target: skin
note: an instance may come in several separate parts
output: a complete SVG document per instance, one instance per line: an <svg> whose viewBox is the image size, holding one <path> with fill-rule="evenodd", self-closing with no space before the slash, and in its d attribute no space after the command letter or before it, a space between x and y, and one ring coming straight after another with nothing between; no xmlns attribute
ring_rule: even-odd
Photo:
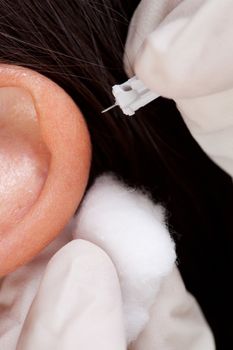
<svg viewBox="0 0 233 350"><path fill-rule="evenodd" d="M30 260L55 238L61 231L73 215L81 200L88 180L91 157L91 147L89 135L82 113L67 94L57 85L43 76L31 70L16 66L0 65L0 160L1 164L0 179L0 276L7 274Z"/></svg>

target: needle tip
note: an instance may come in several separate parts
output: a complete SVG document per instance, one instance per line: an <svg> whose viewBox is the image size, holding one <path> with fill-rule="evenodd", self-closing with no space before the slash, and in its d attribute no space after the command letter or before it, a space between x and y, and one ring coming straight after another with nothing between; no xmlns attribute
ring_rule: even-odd
<svg viewBox="0 0 233 350"><path fill-rule="evenodd" d="M107 108L102 111L101 112L101 113L105 113L110 110L114 108L118 105L116 102L115 104Z"/></svg>

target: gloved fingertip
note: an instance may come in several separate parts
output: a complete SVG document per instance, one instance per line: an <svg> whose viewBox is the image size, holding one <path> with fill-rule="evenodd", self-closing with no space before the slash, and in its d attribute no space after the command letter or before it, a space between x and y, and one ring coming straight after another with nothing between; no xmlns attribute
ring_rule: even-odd
<svg viewBox="0 0 233 350"><path fill-rule="evenodd" d="M47 268L39 289L26 322L17 350L25 350L30 349L39 350L52 348L56 348L57 350L74 349L78 348L87 350L95 348L97 350L113 349L121 350L125 350L125 340L121 296L120 288L118 278L113 264L111 260L103 250L89 242L81 240L74 240L61 249L52 259Z"/></svg>

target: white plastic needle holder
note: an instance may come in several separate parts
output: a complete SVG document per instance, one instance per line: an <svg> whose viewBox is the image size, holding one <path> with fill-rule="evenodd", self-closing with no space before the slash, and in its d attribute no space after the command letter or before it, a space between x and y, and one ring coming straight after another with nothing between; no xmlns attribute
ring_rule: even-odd
<svg viewBox="0 0 233 350"><path fill-rule="evenodd" d="M155 93L150 90L135 76L122 84L118 85L114 85L112 88L112 92L115 98L115 104L101 112L104 113L117 106L119 106L125 115L131 116L135 114L138 109L146 105L155 99L159 97L159 95Z"/></svg>

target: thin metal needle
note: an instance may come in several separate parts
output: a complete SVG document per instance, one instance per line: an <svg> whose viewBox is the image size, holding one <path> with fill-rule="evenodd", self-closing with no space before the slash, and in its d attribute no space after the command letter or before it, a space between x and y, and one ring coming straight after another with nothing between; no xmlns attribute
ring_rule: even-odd
<svg viewBox="0 0 233 350"><path fill-rule="evenodd" d="M116 107L117 106L119 105L116 103L115 104L109 107L102 111L100 112L103 113L104 113Z"/></svg>

